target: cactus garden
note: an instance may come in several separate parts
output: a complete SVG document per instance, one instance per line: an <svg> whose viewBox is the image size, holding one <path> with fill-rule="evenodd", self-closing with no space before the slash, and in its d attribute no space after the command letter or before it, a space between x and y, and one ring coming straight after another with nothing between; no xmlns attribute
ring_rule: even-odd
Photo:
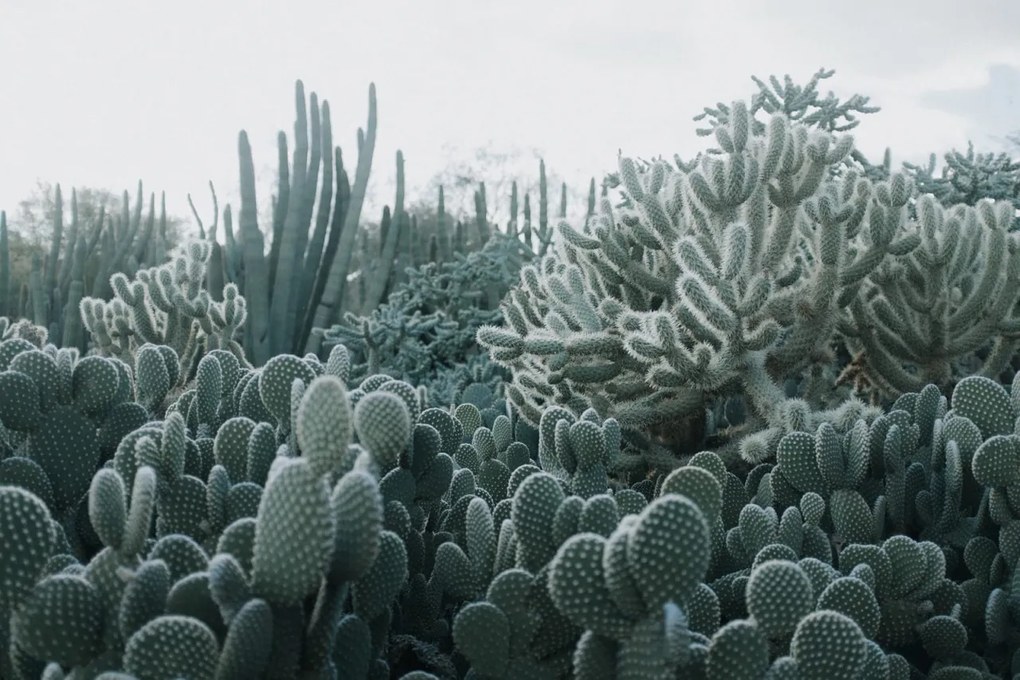
<svg viewBox="0 0 1020 680"><path fill-rule="evenodd" d="M843 100L819 94L831 70L805 81L761 79L746 99L707 108L687 127L709 146L697 157L617 158L613 172L591 180L581 219L567 219L567 192L536 166L537 192L511 190L506 214L491 220L484 178L477 178L473 220L447 214L441 189L429 214L415 214L405 197L404 158L396 154L396 194L372 229L363 213L378 127L374 85L355 150L335 147L329 104L297 82L293 134L279 134L274 196L258 195L253 147L243 131L237 141L240 206L216 205L187 242L171 245L157 197L125 194L121 208L87 221L58 187L52 244L22 281L11 266L6 218L0 218L0 680L559 680L974 680L1020 676L1020 164L1004 155L949 152L942 167L870 161L855 145L852 128L879 111L862 95Z"/></svg>

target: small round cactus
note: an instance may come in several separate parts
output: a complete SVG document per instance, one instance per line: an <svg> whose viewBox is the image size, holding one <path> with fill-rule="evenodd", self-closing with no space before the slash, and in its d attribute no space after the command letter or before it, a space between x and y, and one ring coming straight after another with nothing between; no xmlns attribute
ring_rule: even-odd
<svg viewBox="0 0 1020 680"><path fill-rule="evenodd" d="M152 620L136 632L127 642L124 654L124 669L138 678L159 678L186 677L195 680L213 680L219 655L219 646L215 634L203 623L194 618L177 615L165 615Z"/></svg>
<svg viewBox="0 0 1020 680"><path fill-rule="evenodd" d="M360 442L384 470L391 468L396 465L399 457L408 445L412 425L409 411L405 402L398 395L388 392L372 392L359 399L354 411L354 426Z"/></svg>
<svg viewBox="0 0 1020 680"><path fill-rule="evenodd" d="M797 663L798 677L802 680L855 680L867 656L866 638L855 622L842 614L827 610L819 610L805 616L796 627L790 647L791 654Z"/></svg>
<svg viewBox="0 0 1020 680"><path fill-rule="evenodd" d="M353 432L353 420L345 386L340 379L333 376L325 375L314 379L308 386L301 400L297 415L297 439L303 455L307 459L316 473L325 474L339 467L347 455Z"/></svg>
<svg viewBox="0 0 1020 680"><path fill-rule="evenodd" d="M782 560L772 560L760 564L753 570L747 583L746 600L748 609L755 622L766 636L773 639L778 639L792 632L802 618L814 609L814 593L811 581L798 564Z"/></svg>

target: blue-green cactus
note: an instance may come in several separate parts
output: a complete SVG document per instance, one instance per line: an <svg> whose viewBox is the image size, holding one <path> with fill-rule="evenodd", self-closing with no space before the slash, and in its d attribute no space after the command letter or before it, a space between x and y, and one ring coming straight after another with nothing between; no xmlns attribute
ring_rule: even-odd
<svg viewBox="0 0 1020 680"><path fill-rule="evenodd" d="M254 593L272 603L294 604L315 590L326 572L333 549L336 522L329 499L330 492L327 483L304 459L294 459L279 467L270 477L260 504L256 521L252 574Z"/></svg>
<svg viewBox="0 0 1020 680"><path fill-rule="evenodd" d="M55 538L49 512L41 500L29 492L16 487L0 486L0 548L0 604L0 612L11 612L28 596L50 557Z"/></svg>

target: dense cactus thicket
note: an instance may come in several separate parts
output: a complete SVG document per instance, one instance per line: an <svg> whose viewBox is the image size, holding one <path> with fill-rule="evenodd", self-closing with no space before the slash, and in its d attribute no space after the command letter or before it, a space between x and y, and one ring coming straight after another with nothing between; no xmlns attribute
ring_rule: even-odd
<svg viewBox="0 0 1020 680"><path fill-rule="evenodd" d="M1020 677L1020 242L1016 164L1004 157L953 154L946 170L868 162L846 134L871 107L866 97L819 97L822 70L805 86L772 78L749 101L708 109L699 118L715 143L692 161L619 159L618 170L590 188L586 219L551 226L544 164L534 226L530 198L513 192L506 229L489 221L484 184L475 192L476 218L458 222L446 215L442 190L435 215L420 221L405 208L403 157L397 154L397 197L376 228L361 224L361 212L377 129L374 87L352 183L332 139L328 104L297 89L293 153L281 132L272 224L259 226L251 147L240 135L241 208L236 232L229 206L196 241L166 253L152 211L75 229L70 253L57 246L0 323L0 678L14 680L478 679L943 680ZM0 305L14 291L0 223Z"/></svg>

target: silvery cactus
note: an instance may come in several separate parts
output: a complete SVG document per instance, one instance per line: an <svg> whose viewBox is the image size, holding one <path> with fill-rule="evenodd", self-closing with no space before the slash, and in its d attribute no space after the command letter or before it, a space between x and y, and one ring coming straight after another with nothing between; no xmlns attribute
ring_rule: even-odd
<svg viewBox="0 0 1020 680"><path fill-rule="evenodd" d="M918 197L908 176L894 173L887 181L872 181L846 161L853 149L852 138L809 128L778 114L756 126L747 106L738 101L714 131L718 148L691 163L656 161L643 167L624 157L618 163L623 202L615 206L604 196L600 215L579 230L561 222L557 248L539 263L523 269L520 282L503 303L506 328L484 327L477 335L494 359L514 371L508 394L527 420L536 422L543 407L558 403L578 413L592 406L627 429L642 430L701 410L713 395L744 394L773 433L783 434L792 405L779 387L783 380L800 377L807 368L830 363L832 342L843 340L856 355L849 371L861 386L894 396L930 383L948 384L991 336L993 344L981 372L996 375L1019 341L1015 308L1020 294L1020 248L1007 230L1011 215L1006 203L947 209L929 196Z"/></svg>
<svg viewBox="0 0 1020 680"><path fill-rule="evenodd" d="M245 364L244 351L234 338L247 317L246 303L234 284L224 286L222 303L213 300L205 286L207 266L211 252L209 243L200 241L191 243L166 264L137 272L135 280L130 280L121 272L110 277L114 298L110 301L89 297L83 298L80 307L82 320L98 352L107 356L114 356L134 365L134 352L145 343L169 346L180 356L183 377L187 377L191 363L201 348L230 350Z"/></svg>

